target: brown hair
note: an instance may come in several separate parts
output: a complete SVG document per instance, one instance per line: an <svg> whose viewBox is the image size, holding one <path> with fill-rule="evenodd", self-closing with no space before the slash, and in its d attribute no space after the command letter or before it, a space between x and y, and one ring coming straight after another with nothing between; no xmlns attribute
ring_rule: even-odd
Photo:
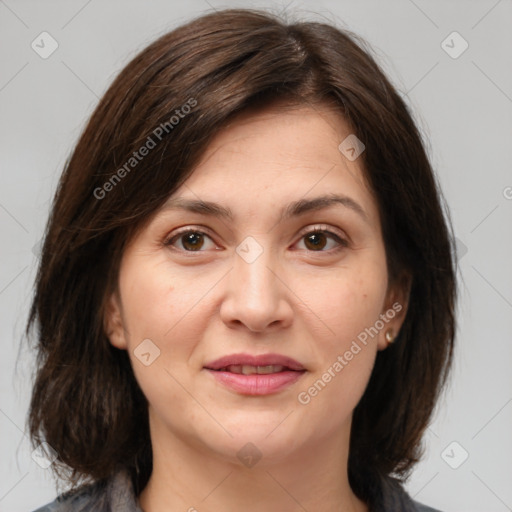
<svg viewBox="0 0 512 512"><path fill-rule="evenodd" d="M81 476L98 482L112 475L119 467L128 469L139 493L151 474L152 460L146 401L134 377L127 353L111 346L105 333L103 321L107 295L116 287L120 259L127 242L146 223L175 189L188 177L212 138L234 115L250 107L268 105L272 100L283 99L296 104L333 104L367 147L361 157L367 180L379 206L390 277L394 280L407 273L411 280L408 311L397 341L387 350L379 352L370 382L354 413L349 460L349 479L359 497L367 496L366 482L389 475L405 478L420 455L420 442L451 364L454 338L455 279L450 231L441 204L441 196L420 136L407 106L379 68L364 42L348 32L320 22L288 23L266 12L232 9L204 15L163 36L141 52L119 74L98 105L66 165L57 190L46 232L27 330L37 327L38 368L29 413L30 431L34 445L46 440L59 454L53 469L74 483ZM155 144L143 159L130 160L151 138Z"/></svg>

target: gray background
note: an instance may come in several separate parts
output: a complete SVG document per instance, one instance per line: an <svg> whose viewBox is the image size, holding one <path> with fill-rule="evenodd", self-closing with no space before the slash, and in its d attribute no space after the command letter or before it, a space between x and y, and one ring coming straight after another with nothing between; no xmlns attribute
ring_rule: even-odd
<svg viewBox="0 0 512 512"><path fill-rule="evenodd" d="M512 175L511 171L512 83L512 4L511 0L452 1L401 0L387 1L317 1L289 2L288 13L332 21L365 37L375 47L382 65L410 104L427 139L431 157L451 211L459 248L461 302L458 311L459 329L455 371L425 440L426 453L406 487L416 499L448 512L463 511L499 512L512 510L512 375L512 314ZM0 511L29 511L56 496L51 473L34 462L24 429L30 389L33 355L20 345L37 262L37 245L42 235L51 198L64 163L91 112L115 75L138 51L158 35L199 14L215 8L242 6L283 8L287 2L155 1L28 1L0 0L0 257L1 406L0 411ZM44 60L30 46L45 30L59 43L56 51ZM467 50L456 58L448 55L441 43L455 30L470 44ZM453 53L462 50L463 41L452 36L443 46Z"/></svg>

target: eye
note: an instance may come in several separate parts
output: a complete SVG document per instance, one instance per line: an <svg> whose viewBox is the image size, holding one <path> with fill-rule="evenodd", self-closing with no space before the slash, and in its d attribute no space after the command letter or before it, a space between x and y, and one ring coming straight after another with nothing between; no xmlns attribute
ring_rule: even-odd
<svg viewBox="0 0 512 512"><path fill-rule="evenodd" d="M305 249L309 251L320 252L326 252L334 249L334 251L348 246L348 242L339 235L323 228L316 228L303 234L302 235L301 242L303 242Z"/></svg>
<svg viewBox="0 0 512 512"><path fill-rule="evenodd" d="M172 235L165 243L166 246L171 246L177 250L189 252L203 252L209 249L216 249L217 247L211 237L206 233L197 229L186 228ZM314 252L322 252L335 251L347 246L348 242L341 236L325 228L318 228L304 232L301 236L301 242L304 246L299 248Z"/></svg>
<svg viewBox="0 0 512 512"><path fill-rule="evenodd" d="M177 233L165 242L165 246L172 246L179 250L190 252L200 252L201 250L214 249L217 247L209 235L199 230L188 228Z"/></svg>

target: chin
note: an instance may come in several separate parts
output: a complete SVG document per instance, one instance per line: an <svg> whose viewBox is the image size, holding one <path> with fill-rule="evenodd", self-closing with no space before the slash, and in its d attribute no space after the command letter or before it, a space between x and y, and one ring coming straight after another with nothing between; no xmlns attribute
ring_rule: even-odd
<svg viewBox="0 0 512 512"><path fill-rule="evenodd" d="M281 409L273 413L255 412L251 414L247 412L242 413L239 418L232 418L232 421L223 421L222 424L231 435L230 436L219 428L213 437L203 438L203 442L212 451L217 453L223 459L250 467L257 459L258 468L274 465L287 459L314 441L311 437L315 430L313 426L305 428L298 425L292 420L291 407L289 410Z"/></svg>

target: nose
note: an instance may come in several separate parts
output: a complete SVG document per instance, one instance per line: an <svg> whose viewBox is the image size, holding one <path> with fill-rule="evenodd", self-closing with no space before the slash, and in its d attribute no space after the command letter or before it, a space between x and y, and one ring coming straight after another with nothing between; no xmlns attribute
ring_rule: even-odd
<svg viewBox="0 0 512 512"><path fill-rule="evenodd" d="M265 251L254 261L246 260L237 254L235 255L233 268L229 273L227 277L225 296L220 309L220 314L223 321L229 328L246 328L253 332L263 332L269 330L275 330L292 325L293 311L290 300L292 294L283 281L278 271L272 269L276 267L269 254Z"/></svg>

